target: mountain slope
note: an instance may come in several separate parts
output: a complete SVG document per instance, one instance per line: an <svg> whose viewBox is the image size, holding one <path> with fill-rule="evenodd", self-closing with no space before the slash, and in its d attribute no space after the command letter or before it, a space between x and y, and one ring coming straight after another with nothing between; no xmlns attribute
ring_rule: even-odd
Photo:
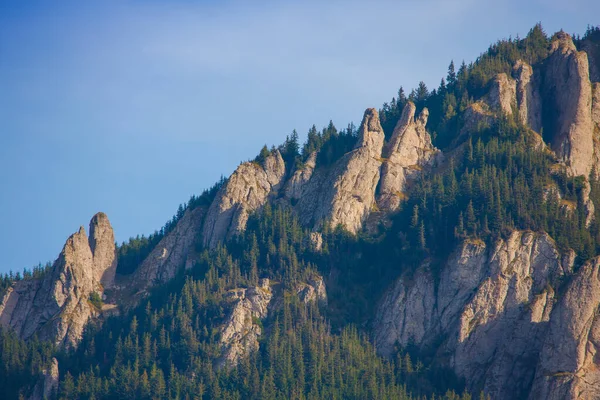
<svg viewBox="0 0 600 400"><path fill-rule="evenodd" d="M599 215L600 187L600 89L596 72L598 29L574 40L561 31L549 39L538 24L524 39L497 42L472 65L450 66L447 78L431 93L423 83L407 97L402 92L379 111L367 108L360 126L338 131L332 123L320 132L313 127L302 150L294 134L278 148L264 149L256 159L241 164L231 177L180 208L173 220L150 238L134 239L116 249L106 215L93 217L89 238L81 231L70 237L57 261L45 272L19 280L4 279L0 318L6 379L0 382L6 393L39 396L41 392L64 398L230 398L406 398L444 393L447 399L460 398L449 389L500 398L597 398L598 292ZM22 347L31 357L15 356ZM55 360L61 383L56 387ZM114 253L119 255L115 276Z"/></svg>

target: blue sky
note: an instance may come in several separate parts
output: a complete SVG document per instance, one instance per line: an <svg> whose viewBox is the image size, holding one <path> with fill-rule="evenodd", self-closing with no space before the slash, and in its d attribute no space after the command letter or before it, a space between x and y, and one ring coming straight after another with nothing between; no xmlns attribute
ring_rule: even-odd
<svg viewBox="0 0 600 400"><path fill-rule="evenodd" d="M582 34L588 24L600 24L600 1L484 1L468 0L371 2L271 1L14 1L0 0L0 268L0 272L14 271L56 258L66 238L99 211L107 212L119 242L139 233L150 234L174 214L178 205L234 170L239 162L254 157L264 144L279 144L295 127L303 138L311 125L325 126L331 118L339 128L360 120L364 110L390 100L401 84L408 90L423 80L432 88L437 86L451 59L472 61L494 41L509 36L524 35L539 20L548 33L561 29Z"/></svg>

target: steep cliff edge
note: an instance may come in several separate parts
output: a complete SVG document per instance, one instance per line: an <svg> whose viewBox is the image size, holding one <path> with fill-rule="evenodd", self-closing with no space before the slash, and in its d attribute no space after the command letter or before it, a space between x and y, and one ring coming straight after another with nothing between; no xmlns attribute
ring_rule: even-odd
<svg viewBox="0 0 600 400"><path fill-rule="evenodd" d="M570 36L564 32L560 32L552 43L549 57L542 64L542 80L540 90L543 99L542 110L544 117L544 135L550 142L553 150L561 160L565 162L571 175L583 175L587 177L592 169L594 146L593 136L594 130L592 120L592 91L589 73L589 66L587 54L577 50Z"/></svg>
<svg viewBox="0 0 600 400"><path fill-rule="evenodd" d="M271 193L278 190L285 175L285 163L280 153L277 149L265 159L262 165L255 162L246 162L240 165L217 194L207 213L203 230L203 236L204 244L209 247L214 247L220 242L244 230L249 214L263 206Z"/></svg>
<svg viewBox="0 0 600 400"><path fill-rule="evenodd" d="M172 231L167 234L157 245L134 273L132 284L139 290L145 290L155 285L165 283L174 277L181 268L185 266L189 254L199 233L200 235L206 209L199 207L192 210L187 210Z"/></svg>
<svg viewBox="0 0 600 400"><path fill-rule="evenodd" d="M329 223L333 227L340 225L350 232L355 233L362 228L362 225L375 203L375 192L380 176L381 157L384 141L384 133L379 120L378 112L371 108L366 110L359 130L358 141L354 150L346 154L332 166L323 170L316 171L308 182L297 207L302 223L315 229L321 228L324 223Z"/></svg>
<svg viewBox="0 0 600 400"><path fill-rule="evenodd" d="M382 168L377 203L380 210L392 211L398 208L400 201L404 195L406 184L424 169L434 163L435 156L440 153L432 144L431 137L425 128L429 113L425 107L415 121L416 106L410 100L405 106L390 141L384 148L384 162Z"/></svg>
<svg viewBox="0 0 600 400"><path fill-rule="evenodd" d="M79 231L68 238L62 251L50 270L40 279L28 279L15 282L4 296L0 305L0 324L13 329L24 340L36 335L40 338L68 348L77 346L86 324L91 317L99 312L90 301L90 295L94 293L103 294L103 284L109 286L113 283L115 263L115 252L114 235L107 217L102 212L93 217L90 226L91 235L88 239L82 226Z"/></svg>
<svg viewBox="0 0 600 400"><path fill-rule="evenodd" d="M566 291L559 299L552 313L540 353L534 382L529 399L600 399L600 357L597 353L600 348L600 258L596 258L583 265L570 282Z"/></svg>
<svg viewBox="0 0 600 400"><path fill-rule="evenodd" d="M546 234L516 231L506 240L499 241L490 249L481 242L465 242L450 257L436 274L428 264L424 264L411 275L400 278L382 299L374 320L374 337L379 353L390 354L396 343L403 347L415 346L425 353L432 354L446 366L452 368L459 377L464 378L471 391L483 390L496 399L527 398L536 372L536 363L543 358L543 344L549 327L562 319L560 311L554 311L557 296L554 292L571 273L574 258L572 254L560 255L552 239ZM567 324L579 323L563 321Z"/></svg>

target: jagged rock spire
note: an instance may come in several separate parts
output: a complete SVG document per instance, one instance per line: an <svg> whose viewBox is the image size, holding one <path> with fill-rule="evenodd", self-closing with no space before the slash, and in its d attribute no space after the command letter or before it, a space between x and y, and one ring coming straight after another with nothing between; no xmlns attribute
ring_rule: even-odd
<svg viewBox="0 0 600 400"><path fill-rule="evenodd" d="M405 105L401 116L395 128L390 141L384 149L385 160L382 169L379 193L377 202L380 210L391 211L398 207L403 195L407 182L415 176L425 167L431 165L435 156L439 152L432 144L431 137L425 128L429 114L428 109L424 108L415 121L416 106L410 101Z"/></svg>

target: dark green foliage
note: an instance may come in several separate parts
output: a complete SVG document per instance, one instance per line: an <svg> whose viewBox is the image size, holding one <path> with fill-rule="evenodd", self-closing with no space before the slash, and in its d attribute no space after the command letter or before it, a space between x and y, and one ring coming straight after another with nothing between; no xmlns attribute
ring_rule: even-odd
<svg viewBox="0 0 600 400"><path fill-rule="evenodd" d="M354 148L357 138L357 132L356 127L352 123L348 125L347 129L338 132L332 121L330 121L328 126L319 133L314 125L309 131L307 141L303 148L302 153L304 160L314 151L318 151L317 166L327 166L332 164L340 158L346 153Z"/></svg>
<svg viewBox="0 0 600 400"><path fill-rule="evenodd" d="M34 338L26 342L18 338L14 332L0 328L0 391L2 399L18 399L20 395L27 397L35 384L42 371L50 366L53 354L55 351L54 347L48 342L41 342Z"/></svg>
<svg viewBox="0 0 600 400"><path fill-rule="evenodd" d="M446 389L462 392L463 384L451 372L439 368L433 354L421 354L413 348L399 349L390 360L378 357L365 332L380 295L401 273L407 277L426 261L435 272L462 240L475 240L491 243L517 228L548 232L562 249L575 249L581 263L600 251L600 226L595 222L586 229L582 196L583 178L568 178L551 153L535 147L533 133L511 119L502 119L472 135L458 138L462 115L468 105L484 93L492 77L500 72L509 73L517 58L536 65L546 54L549 42L540 25L536 25L524 39L500 40L471 64L450 65L438 88L430 91L423 82L407 97L416 103L417 113L425 106L431 111L427 129L434 132L435 145L447 150L445 163L431 174L424 174L408 189L406 200L390 222L375 235L362 232L356 237L339 228L324 228L322 252L311 251L309 231L301 226L292 209L268 204L249 218L245 232L210 252L197 240L195 266L166 285L155 289L146 303L122 316L109 319L100 326L90 324L77 351L58 353L61 376L59 399L283 399L293 398L428 399L471 399L470 394L458 395ZM219 329L230 309L225 295L233 288L255 286L262 277L270 278L273 291L282 299L279 308L271 310L268 319L253 321L262 328L260 350L241 360L235 368L217 370L214 361L220 356ZM2 369L0 373L0 392L9 399L27 395L42 368L47 366L55 348L34 339L26 343L0 330ZM354 124L339 133L331 121L320 133L313 125L301 150L295 130L279 148L289 173L317 150L317 167L328 167L354 148L358 136ZM119 247L119 274L131 273L190 208L208 207L224 180L179 208L176 215L159 231L148 237L133 238ZM304 305L296 296L297 285L318 274L327 278L328 305L326 314L315 304ZM388 140L407 100L403 88L379 113ZM584 38L575 41L600 41L599 28L589 28ZM0 294L21 275L11 275L0 279ZM600 205L600 182L592 181L591 199ZM265 146L254 161L262 163L272 150ZM42 275L49 267L40 268L24 275L25 279ZM97 307L103 306L98 294L88 300ZM551 194L552 188L559 189L561 200ZM596 207L596 221L600 221L600 207Z"/></svg>
<svg viewBox="0 0 600 400"><path fill-rule="evenodd" d="M297 298L294 287L315 273L309 259L314 256L307 247L308 232L300 227L291 210L281 208L271 209L268 205L262 213L253 215L243 236L213 251L204 251L190 274L173 282L169 291L159 290L144 304L125 318L107 320L99 330L87 332L76 353L63 355L60 361L62 377L60 399L240 398L249 399L329 398L406 399L413 398L408 392L427 394L432 392L423 364L415 360L415 367L407 367L378 357L368 339L351 326L346 326L335 335L316 303L306 305ZM212 362L220 356L219 327L229 311L224 297L229 289L256 284L257 276L270 277L274 291L282 297L281 307L272 311L267 320L259 322L264 329L259 352L242 359L236 368L218 370ZM448 391L446 399L468 399L468 395L460 396Z"/></svg>
<svg viewBox="0 0 600 400"><path fill-rule="evenodd" d="M89 300L90 302L96 309L101 310L103 305L103 302L101 296L96 292L92 292L90 295Z"/></svg>
<svg viewBox="0 0 600 400"><path fill-rule="evenodd" d="M490 80L499 73L504 72L510 76L515 62L520 59L532 65L542 60L548 53L549 41L541 25L537 24L524 39L507 39L499 41L493 45L474 62L468 65L463 62L456 73L454 61L450 63L446 80L441 82L439 88L428 93L426 86L422 81L417 88L412 91L409 97L417 105L417 112L424 107L428 107L430 112L428 123L428 128L433 134L434 144L439 148L446 149L456 138L462 113L473 100L481 97L487 91ZM391 136L393 129L399 118L405 103L402 87L397 99L393 98L389 106L386 102L380 111L382 123L387 139Z"/></svg>

